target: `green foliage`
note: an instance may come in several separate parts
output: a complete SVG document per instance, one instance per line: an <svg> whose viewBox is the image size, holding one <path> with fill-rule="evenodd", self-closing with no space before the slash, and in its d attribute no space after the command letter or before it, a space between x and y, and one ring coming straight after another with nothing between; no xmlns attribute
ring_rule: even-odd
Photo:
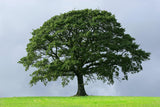
<svg viewBox="0 0 160 107"><path fill-rule="evenodd" d="M53 17L44 23L39 29L33 30L32 34L33 36L27 46L27 56L20 59L19 63L23 64L27 71L30 67L34 67L38 69L31 74L32 77L31 85L35 84L39 81L43 82L46 85L48 81L57 81L58 77L62 78L62 85L64 86L68 84L70 79L72 79L79 74L85 76L89 80L95 79L97 77L98 80L102 80L110 84L114 84L114 78L122 79L127 81L129 73L136 73L142 70L142 61L148 60L150 54L139 48L139 45L135 44L135 39L128 34L123 33L126 32L117 21L114 15L113 16L110 12L98 10L85 9L83 10L75 10L59 15ZM95 78L94 74L98 75ZM120 76L121 73L124 76Z"/></svg>

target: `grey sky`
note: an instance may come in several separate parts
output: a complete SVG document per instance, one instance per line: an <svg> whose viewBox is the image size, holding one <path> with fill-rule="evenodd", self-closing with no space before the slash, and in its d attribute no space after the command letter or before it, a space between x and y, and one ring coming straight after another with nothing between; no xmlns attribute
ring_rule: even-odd
<svg viewBox="0 0 160 107"><path fill-rule="evenodd" d="M76 80L72 81L69 85L64 88L61 87L61 81L53 82L49 83L45 88L42 83L38 83L36 86L30 87L28 83L30 79L29 74L34 70L32 69L25 73L23 66L16 63L20 58L26 55L25 49L28 42L28 39L32 37L31 33L33 29L40 27L44 22L49 19L53 16L62 13L67 12L74 9L85 9L83 8L101 9L109 11L113 13L121 24L125 28L127 33L136 38L136 42L145 50L151 53L151 60L143 63L144 70L139 73L134 75L130 75L128 81L117 81L113 86L109 86L99 81L90 84L86 86L86 90L89 95L129 96L160 96L160 84L159 86L160 79L159 74L160 76L160 56L159 58L160 52L160 20L160 0L0 0L0 97L25 96L71 96L75 94L77 88L77 84Z"/></svg>

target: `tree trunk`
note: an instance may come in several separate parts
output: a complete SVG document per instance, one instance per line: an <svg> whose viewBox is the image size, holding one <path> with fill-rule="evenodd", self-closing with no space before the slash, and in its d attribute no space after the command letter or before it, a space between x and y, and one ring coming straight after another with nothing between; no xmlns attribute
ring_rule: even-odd
<svg viewBox="0 0 160 107"><path fill-rule="evenodd" d="M84 86L83 77L83 75L78 74L77 77L78 88L77 93L75 96L87 96Z"/></svg>

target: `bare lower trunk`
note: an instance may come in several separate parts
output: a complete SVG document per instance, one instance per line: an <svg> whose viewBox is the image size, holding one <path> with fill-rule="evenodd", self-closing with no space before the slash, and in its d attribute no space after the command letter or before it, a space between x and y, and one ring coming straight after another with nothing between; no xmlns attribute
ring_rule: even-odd
<svg viewBox="0 0 160 107"><path fill-rule="evenodd" d="M87 96L84 86L83 77L83 75L77 75L77 78L78 88L77 92L75 96Z"/></svg>

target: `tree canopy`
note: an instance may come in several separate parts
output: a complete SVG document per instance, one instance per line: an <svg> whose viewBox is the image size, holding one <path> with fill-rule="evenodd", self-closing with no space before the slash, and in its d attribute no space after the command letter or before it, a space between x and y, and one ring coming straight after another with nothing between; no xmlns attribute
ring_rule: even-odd
<svg viewBox="0 0 160 107"><path fill-rule="evenodd" d="M135 43L135 39L128 34L125 34L125 29L121 27L121 25L111 13L104 10L98 10L86 9L82 10L73 10L69 12L55 16L54 16L43 24L40 28L33 30L32 37L27 45L26 51L28 55L20 59L19 63L23 64L26 71L31 67L35 67L36 69L31 75L32 79L30 82L31 86L35 84L39 81L43 82L46 85L50 81L55 81L61 77L63 86L68 85L69 81L74 79L74 77L77 77L78 85L78 90L76 95L87 95L84 88L84 84L83 77L86 77L86 80L89 81L95 79L101 80L109 84L113 84L115 79L128 80L128 74L132 74L137 73L142 70L142 62L149 59L150 53L146 52L138 47L140 46Z"/></svg>

